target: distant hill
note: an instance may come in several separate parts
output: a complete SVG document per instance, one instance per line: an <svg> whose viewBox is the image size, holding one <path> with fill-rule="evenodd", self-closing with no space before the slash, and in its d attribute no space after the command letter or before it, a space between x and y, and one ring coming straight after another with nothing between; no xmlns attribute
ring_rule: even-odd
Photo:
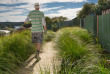
<svg viewBox="0 0 110 74"><path fill-rule="evenodd" d="M23 22L0 22L0 25L11 25L16 26L20 26L25 23Z"/></svg>
<svg viewBox="0 0 110 74"><path fill-rule="evenodd" d="M24 24L24 22L0 22L0 29L5 29L6 27L11 28L15 28L15 26L20 26Z"/></svg>

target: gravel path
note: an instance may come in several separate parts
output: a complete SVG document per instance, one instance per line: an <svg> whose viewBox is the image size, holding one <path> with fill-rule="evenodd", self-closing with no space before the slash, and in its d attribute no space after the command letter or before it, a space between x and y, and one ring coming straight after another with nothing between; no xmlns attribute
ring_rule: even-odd
<svg viewBox="0 0 110 74"><path fill-rule="evenodd" d="M40 54L41 60L40 61L36 61L38 60L34 58L35 54L32 54L26 62L27 65L25 67L21 67L18 71L18 74L43 74L48 73L49 74L53 74L53 70L55 74L55 70L53 69L54 67L59 65L60 63L56 57L57 53L57 52L54 48L55 43L51 41L52 42L45 43L43 46L42 54L41 52Z"/></svg>

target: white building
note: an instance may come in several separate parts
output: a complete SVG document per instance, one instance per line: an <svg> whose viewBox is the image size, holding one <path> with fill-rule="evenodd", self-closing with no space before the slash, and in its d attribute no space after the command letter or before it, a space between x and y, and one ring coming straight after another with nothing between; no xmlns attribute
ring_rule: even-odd
<svg viewBox="0 0 110 74"><path fill-rule="evenodd" d="M9 36L10 35L10 31L8 30L0 30L1 32L5 32L6 34L4 35Z"/></svg>
<svg viewBox="0 0 110 74"><path fill-rule="evenodd" d="M14 26L16 30L17 29L21 27L22 26Z"/></svg>

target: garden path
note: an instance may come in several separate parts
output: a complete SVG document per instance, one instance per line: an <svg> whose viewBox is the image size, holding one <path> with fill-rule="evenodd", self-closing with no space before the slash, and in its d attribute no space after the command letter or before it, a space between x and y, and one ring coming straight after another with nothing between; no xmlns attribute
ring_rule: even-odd
<svg viewBox="0 0 110 74"><path fill-rule="evenodd" d="M40 72L44 72L42 73L45 74L45 73L50 71L50 73L48 74L53 74L54 69L52 68L57 65L57 67L60 63L56 57L57 53L57 50L54 49L55 43L51 41L46 43L45 43L42 48L42 50L40 54L41 60L40 61L36 61L38 60L34 58L35 54L33 54L26 60L26 64L28 64L24 67L22 67L18 70L18 74L43 74Z"/></svg>

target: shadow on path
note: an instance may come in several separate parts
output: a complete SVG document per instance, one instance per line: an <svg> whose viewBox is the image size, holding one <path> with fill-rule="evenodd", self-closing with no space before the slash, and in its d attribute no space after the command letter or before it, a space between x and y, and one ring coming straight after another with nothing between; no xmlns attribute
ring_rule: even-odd
<svg viewBox="0 0 110 74"><path fill-rule="evenodd" d="M35 59L34 56L35 55L30 56L28 60L27 59L24 65L19 68L21 69L19 69L17 74L32 74L33 73L33 69L34 67L40 60Z"/></svg>
<svg viewBox="0 0 110 74"><path fill-rule="evenodd" d="M41 59L39 62L38 60L34 58L35 54L33 54L28 58L29 59L25 61L25 66L21 67L20 70L18 70L19 73L17 74L41 74L41 69L43 73L46 74L45 72L46 70L50 70L50 74L53 74L53 59L55 59L55 61L54 61L56 65L59 65L60 64L58 60L57 62L56 55L57 51L53 49L55 48L54 47L55 43L51 41L52 42L48 42L46 43L42 46L43 48L41 49L43 49L41 53L40 54Z"/></svg>

